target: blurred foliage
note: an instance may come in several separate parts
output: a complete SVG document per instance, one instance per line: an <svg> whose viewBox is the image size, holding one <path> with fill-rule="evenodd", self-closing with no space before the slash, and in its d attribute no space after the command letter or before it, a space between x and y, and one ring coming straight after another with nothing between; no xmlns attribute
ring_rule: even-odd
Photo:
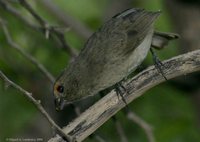
<svg viewBox="0 0 200 142"><path fill-rule="evenodd" d="M156 140L160 142L195 142L200 141L199 128L197 124L197 113L189 95L169 83L170 81L156 87L145 93L146 95L142 96L129 105L134 111L151 125L153 126ZM7 43L4 35L0 26L0 69L12 80L27 90L33 93L34 97L41 99L46 108L50 114L59 115L61 114L55 113L52 97L52 86L36 67L19 54L16 50L11 48ZM52 40L48 40L40 33L35 31L24 25L25 24L0 8L0 17L3 17L7 22L8 28L12 35L13 39L17 44L36 58L55 76L57 76L69 62L69 56L62 50L58 48L56 43ZM1 86L0 89L0 141L4 141L7 138L23 137L28 129L31 129L31 125L34 118L38 116L38 112L30 102L16 90L9 88L5 90L3 81L0 81ZM88 26L93 30L96 30L102 23L103 14L110 1L102 0L103 1L93 0L58 0L60 1L53 0L57 5L73 17L77 18ZM140 0L136 7L143 7L149 10L162 10L162 14L155 25L156 29L164 31L174 31L174 30L167 12L163 5L163 0ZM123 113L119 112L117 117L121 122L129 141L142 142L146 142L147 140L143 130L140 127L126 119ZM97 133L109 141L119 141L113 121L109 119L101 128L97 130ZM39 5L36 1L29 1L36 11L52 25L59 25L59 22ZM85 41L72 31L66 32L66 40L73 48L81 49ZM162 59L166 59L178 54L177 42L172 42L167 48L161 51L157 52L158 56ZM20 10L27 18L35 23L36 22L30 14L18 4L14 2L14 6ZM145 64L152 64L151 56L149 55L145 61ZM51 136L52 131L49 127L49 136ZM90 142L91 141L96 141L88 138L86 141ZM40 123L38 120L34 123ZM65 115L69 115L70 111Z"/></svg>

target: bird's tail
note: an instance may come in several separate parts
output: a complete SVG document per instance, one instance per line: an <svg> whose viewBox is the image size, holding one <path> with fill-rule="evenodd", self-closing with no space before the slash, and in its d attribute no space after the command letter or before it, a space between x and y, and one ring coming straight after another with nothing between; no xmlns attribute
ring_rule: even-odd
<svg viewBox="0 0 200 142"><path fill-rule="evenodd" d="M167 45L169 44L167 43L171 40L173 40L179 38L179 35L174 33L162 32L155 31L153 37L152 41L151 46L157 49L162 49Z"/></svg>

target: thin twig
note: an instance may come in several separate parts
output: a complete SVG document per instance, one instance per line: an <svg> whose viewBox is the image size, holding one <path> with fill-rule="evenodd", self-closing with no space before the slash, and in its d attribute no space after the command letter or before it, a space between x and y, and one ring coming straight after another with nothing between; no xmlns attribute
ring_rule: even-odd
<svg viewBox="0 0 200 142"><path fill-rule="evenodd" d="M125 134L121 124L119 120L117 119L115 115L112 117L113 122L114 121L116 129L118 133L118 135L120 138L121 142L128 142L127 138Z"/></svg>
<svg viewBox="0 0 200 142"><path fill-rule="evenodd" d="M35 107L39 110L39 113L40 111L42 115L45 116L45 117L52 126L57 129L59 133L60 131L61 136L62 135L70 142L72 141L72 138L63 132L61 128L53 121L49 115L42 106L40 100L37 100L32 97L32 93L29 92L23 89L23 88L16 84L6 77L6 74L5 76L1 70L0 71L0 77L8 86L12 86L13 87L23 94L29 101L33 103Z"/></svg>
<svg viewBox="0 0 200 142"><path fill-rule="evenodd" d="M29 20L22 16L22 14L17 10L5 1L4 0L0 0L0 5L3 9L7 11L22 21L27 25L35 30L38 30L40 28L38 27L33 25Z"/></svg>
<svg viewBox="0 0 200 142"><path fill-rule="evenodd" d="M26 0L18 0L23 7L36 19L45 30L45 36L48 37L48 35L52 32L59 38L63 46L71 56L72 57L76 57L77 53L73 52L76 50L71 49L65 40L63 32L62 32L59 30L58 30L52 26L51 26L36 12Z"/></svg>
<svg viewBox="0 0 200 142"><path fill-rule="evenodd" d="M134 122L140 126L144 131L147 136L148 141L151 142L155 142L155 140L151 126L146 122L138 116L133 112L129 110L127 112L126 110L126 115L128 119Z"/></svg>
<svg viewBox="0 0 200 142"><path fill-rule="evenodd" d="M44 19L41 19L43 18L39 16L27 2L26 0L18 0L23 7L38 21L42 27L47 27L48 25Z"/></svg>
<svg viewBox="0 0 200 142"><path fill-rule="evenodd" d="M0 1L0 6L5 10L11 14L13 15L20 20L25 24L30 27L30 28L40 32L44 33L45 38L52 37L55 41L59 43L59 47L60 45L73 59L77 54L78 52L74 49L73 49L69 46L65 40L64 33L56 27L52 26L51 26L48 24L41 25L41 27L36 25L32 23L20 13L17 9L10 5L7 1L1 0Z"/></svg>
<svg viewBox="0 0 200 142"><path fill-rule="evenodd" d="M70 27L79 35L85 39L88 39L91 34L93 33L91 29L73 17L72 17L60 8L51 0L41 0L37 1L41 4L42 4L42 6L48 10L48 12L55 16L57 19L65 25Z"/></svg>
<svg viewBox="0 0 200 142"><path fill-rule="evenodd" d="M125 104L122 99L117 96L115 91L113 90L92 106L88 109L72 122L63 129L64 132L74 137L76 141L82 141L86 138L103 124L125 106ZM141 96L148 90L157 85L165 81L165 79L159 74L154 66L150 66L150 67L140 73L131 79L126 81L124 85L128 93L124 93L124 98L128 104L129 103ZM196 71L200 71L200 49L195 51L191 52L177 56L162 62L166 68L163 68L163 71L168 79L174 78L179 76L188 74ZM57 140L53 138L48 141L52 142L57 142L58 138L56 136Z"/></svg>
<svg viewBox="0 0 200 142"><path fill-rule="evenodd" d="M95 133L94 138L99 142L106 142L102 137L96 134Z"/></svg>
<svg viewBox="0 0 200 142"><path fill-rule="evenodd" d="M5 20L4 22L1 18L0 21L0 23L2 27L4 33L7 41L10 46L15 49L22 55L31 62L49 79L52 84L55 80L53 76L51 74L40 62L35 59L37 58L35 58L24 50L17 44L13 41L9 32L5 23Z"/></svg>

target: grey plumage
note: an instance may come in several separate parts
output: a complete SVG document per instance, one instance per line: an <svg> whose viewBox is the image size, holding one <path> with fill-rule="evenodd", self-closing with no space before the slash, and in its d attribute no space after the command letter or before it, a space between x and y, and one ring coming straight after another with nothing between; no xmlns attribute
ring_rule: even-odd
<svg viewBox="0 0 200 142"><path fill-rule="evenodd" d="M79 55L64 71L58 78L54 86L54 95L57 100L57 104L60 105L62 100L64 99L69 102L73 101L89 96L97 94L98 92L111 86L122 80L122 79L130 74L130 72L134 71L137 67L144 60L151 45L153 34L155 39L159 37L163 37L163 35L158 33L154 34L153 23L160 14L160 11L156 12L152 12L146 11L142 9L129 9L115 16L108 21L96 32L90 37L82 50ZM167 39L165 35L163 39ZM160 43L158 46L162 46Z"/></svg>

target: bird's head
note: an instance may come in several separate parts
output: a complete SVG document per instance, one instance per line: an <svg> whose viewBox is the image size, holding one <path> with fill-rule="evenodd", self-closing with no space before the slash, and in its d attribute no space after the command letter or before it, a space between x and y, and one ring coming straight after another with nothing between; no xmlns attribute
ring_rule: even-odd
<svg viewBox="0 0 200 142"><path fill-rule="evenodd" d="M80 84L78 80L76 79L78 78L72 75L74 74L68 75L69 74L65 72L61 74L55 82L54 85L53 90L55 101L55 107L57 111L61 110L63 109L65 105L70 104L73 102L78 100L82 98L83 93L82 93Z"/></svg>
<svg viewBox="0 0 200 142"><path fill-rule="evenodd" d="M56 110L59 111L63 109L65 104L65 98L64 100L65 94L65 89L64 84L57 81L56 81L54 85L53 91L55 100L54 101Z"/></svg>

